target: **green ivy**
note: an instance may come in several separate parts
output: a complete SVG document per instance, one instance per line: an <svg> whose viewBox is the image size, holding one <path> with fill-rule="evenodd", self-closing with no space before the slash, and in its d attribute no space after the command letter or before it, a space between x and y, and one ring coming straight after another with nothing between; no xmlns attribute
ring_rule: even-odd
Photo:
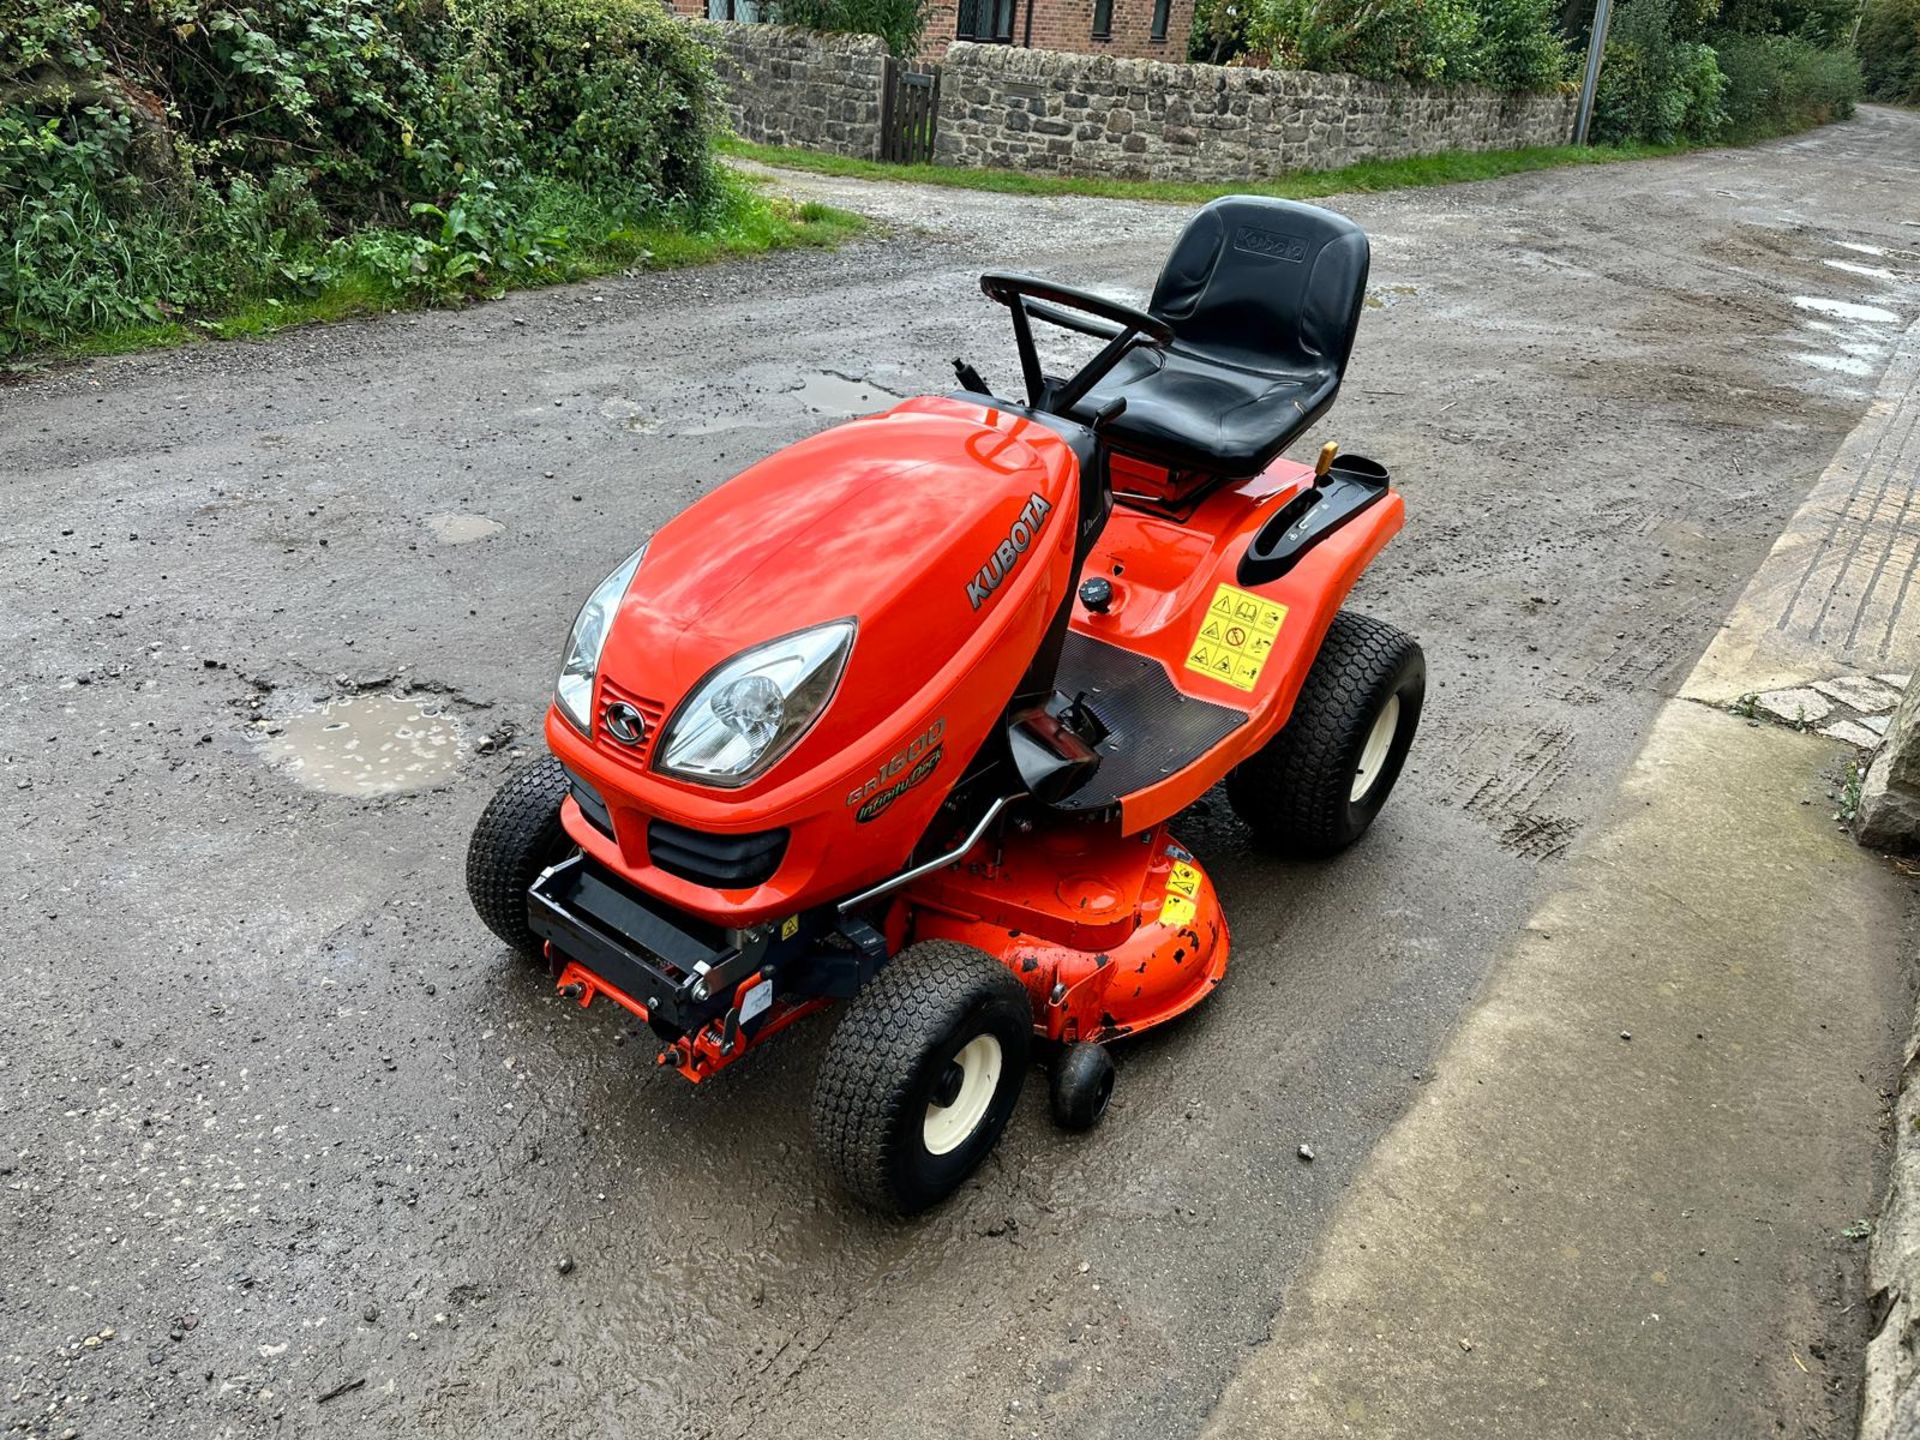
<svg viewBox="0 0 1920 1440"><path fill-rule="evenodd" d="M1867 0L1858 32L1857 47L1866 92L1876 100L1920 106L1920 0Z"/></svg>
<svg viewBox="0 0 1920 1440"><path fill-rule="evenodd" d="M1547 91L1565 79L1569 65L1567 48L1557 29L1557 9L1552 0L1230 0L1205 0L1197 13L1195 49L1217 59L1237 49L1277 67L1349 73L1368 78L1447 84L1476 83L1507 91Z"/></svg>

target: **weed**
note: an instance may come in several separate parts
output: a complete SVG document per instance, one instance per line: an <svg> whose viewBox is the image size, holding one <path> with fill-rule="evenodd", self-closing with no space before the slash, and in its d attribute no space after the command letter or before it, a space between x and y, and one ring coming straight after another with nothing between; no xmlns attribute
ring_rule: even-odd
<svg viewBox="0 0 1920 1440"><path fill-rule="evenodd" d="M1245 180L1227 184L1053 176L1003 169L957 167L933 164L902 165L731 140L722 141L720 149L740 158L779 167L859 179L898 180L1009 194L1044 196L1087 196L1196 205L1229 194L1256 194L1299 199L1486 180L1524 172L1570 165L1603 164L1675 154L1688 147L1678 145L1566 146L1479 152L1457 152L1360 163L1334 170L1304 171L1264 180Z"/></svg>
<svg viewBox="0 0 1920 1440"><path fill-rule="evenodd" d="M1860 760L1850 760L1846 766L1845 777L1839 799L1839 808L1835 818L1851 824L1857 817L1861 801L1864 776L1864 766Z"/></svg>

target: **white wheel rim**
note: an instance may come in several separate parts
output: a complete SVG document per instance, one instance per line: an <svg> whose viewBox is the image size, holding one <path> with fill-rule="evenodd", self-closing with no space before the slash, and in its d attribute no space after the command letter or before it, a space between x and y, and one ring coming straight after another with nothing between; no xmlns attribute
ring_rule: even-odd
<svg viewBox="0 0 1920 1440"><path fill-rule="evenodd" d="M961 1070L960 1088L951 1105L928 1104L923 1124L923 1141L930 1154L944 1155L958 1148L976 1132L997 1089L1003 1063L1002 1048L997 1038L989 1033L976 1037L960 1050L951 1062Z"/></svg>
<svg viewBox="0 0 1920 1440"><path fill-rule="evenodd" d="M1384 768L1398 728L1401 705L1398 693L1390 696L1376 716L1362 751L1350 792L1350 803L1359 803L1370 792Z"/></svg>

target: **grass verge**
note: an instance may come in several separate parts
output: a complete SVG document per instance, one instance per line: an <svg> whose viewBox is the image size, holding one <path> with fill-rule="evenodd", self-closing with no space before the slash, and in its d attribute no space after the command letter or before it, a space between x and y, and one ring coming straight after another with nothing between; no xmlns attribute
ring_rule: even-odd
<svg viewBox="0 0 1920 1440"><path fill-rule="evenodd" d="M527 218L528 227L548 236L565 235L564 245L550 248L538 262L495 275L479 296L493 299L509 290L590 279L614 273L683 267L805 246L832 247L868 227L864 218L817 202L800 203L765 193L747 177L737 179L707 216L692 224L657 217L640 219L604 208L583 191L558 187L542 195ZM83 329L0 365L0 382L49 364L187 344L204 339L251 340L303 325L466 302L474 293L396 285L391 271L368 258L398 232L358 231L339 247L339 260L298 279L283 270L283 284L238 298L234 303L210 313L178 313L148 322Z"/></svg>
<svg viewBox="0 0 1920 1440"><path fill-rule="evenodd" d="M1492 179L1523 172L1573 165L1616 163L1674 154L1693 147L1685 145L1560 146L1481 152L1462 152L1359 163L1337 169L1299 172L1267 180L1251 180L1227 184L1048 176L1008 170L963 168L929 164L899 165L729 139L720 146L724 153L768 165L849 178L910 181L1000 193L1043 196L1083 196L1177 203L1201 203L1228 194L1254 194L1302 200L1337 194L1388 190Z"/></svg>

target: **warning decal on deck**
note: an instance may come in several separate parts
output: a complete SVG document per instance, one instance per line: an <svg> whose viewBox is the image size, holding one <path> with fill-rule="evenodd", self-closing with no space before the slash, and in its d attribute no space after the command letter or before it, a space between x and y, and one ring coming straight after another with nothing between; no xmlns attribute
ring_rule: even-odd
<svg viewBox="0 0 1920 1440"><path fill-rule="evenodd" d="M1193 865L1176 861L1168 878L1165 898L1158 918L1160 923L1176 927L1190 924L1196 912L1196 901L1202 882L1201 874Z"/></svg>
<svg viewBox="0 0 1920 1440"><path fill-rule="evenodd" d="M1218 585L1185 663L1185 667L1245 691L1253 690L1287 613L1287 607L1227 584Z"/></svg>

